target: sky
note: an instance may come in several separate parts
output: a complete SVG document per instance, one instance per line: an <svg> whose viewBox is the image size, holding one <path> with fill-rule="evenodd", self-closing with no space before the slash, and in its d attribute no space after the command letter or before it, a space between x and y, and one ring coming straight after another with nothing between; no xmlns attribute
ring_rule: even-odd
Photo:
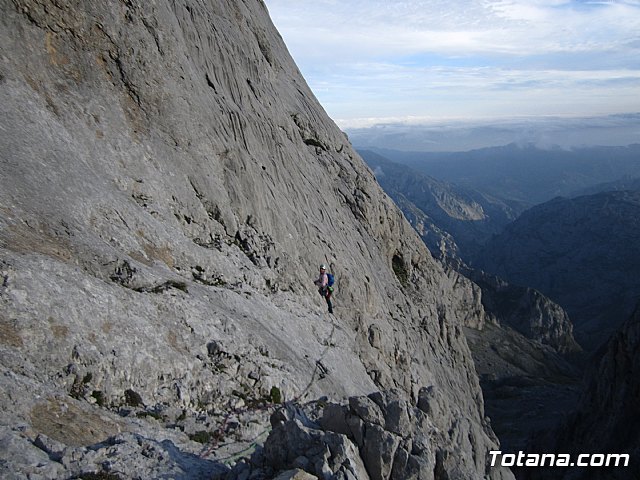
<svg viewBox="0 0 640 480"><path fill-rule="evenodd" d="M264 0L271 16L301 72L329 115L344 130L388 123L425 124L456 120L477 120L538 117L583 117L640 112L640 0L565 1L561 0L425 0L405 1L383 0Z"/></svg>

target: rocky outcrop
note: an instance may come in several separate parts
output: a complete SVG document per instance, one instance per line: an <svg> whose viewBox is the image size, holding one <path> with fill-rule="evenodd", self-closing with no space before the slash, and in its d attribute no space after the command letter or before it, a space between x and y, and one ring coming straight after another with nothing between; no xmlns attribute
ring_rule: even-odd
<svg viewBox="0 0 640 480"><path fill-rule="evenodd" d="M580 374L578 369L550 347L531 340L509 327L488 323L483 330L465 329L480 380L485 401L485 410L491 420L491 425L500 440L502 451L516 453L525 449L532 435L552 429L574 409L580 390Z"/></svg>
<svg viewBox="0 0 640 480"><path fill-rule="evenodd" d="M480 287L482 294L482 302L486 312L491 316L494 321L512 328L531 340L547 345L562 354L576 354L582 350L573 337L573 325L564 309L539 292L531 288L513 285L497 277L478 270L474 270L462 264L457 264L457 271L463 274Z"/></svg>
<svg viewBox="0 0 640 480"><path fill-rule="evenodd" d="M348 404L316 403L300 408L288 405L271 416L273 429L265 443L264 450L237 465L227 478L234 479L260 475L270 478L276 471L294 471L299 468L311 473L315 478L373 480L419 478L467 478L470 473L457 465L455 452L475 427L469 422L462 420L464 435L450 443L441 429L445 427L440 421L447 406L437 388L431 385L420 390L416 404L412 405L398 392L390 391L349 398ZM482 457L473 455L480 472L485 461Z"/></svg>
<svg viewBox="0 0 640 480"><path fill-rule="evenodd" d="M635 273L640 267L640 222L640 192L623 191L605 193L571 199L557 199L527 211L490 242L474 262L476 266L493 273L513 284L532 287L547 295L566 310L574 323L577 341L591 352L620 325L620 319L629 317L636 303L640 280Z"/></svg>
<svg viewBox="0 0 640 480"><path fill-rule="evenodd" d="M455 267L480 287L483 305L489 317L482 329L466 329L466 334L481 382L487 412L492 420L492 426L499 437L504 451L515 452L524 449L531 435L538 431L551 428L572 410L578 395L580 376L578 368L567 359L580 357L581 349L572 336L573 326L564 310L539 292L530 288L514 286L498 278L459 263Z"/></svg>
<svg viewBox="0 0 640 480"><path fill-rule="evenodd" d="M486 468L487 452L497 444L484 419L482 395L461 325L484 322L484 313L475 287L437 263L310 92L259 0L206 2L195 0L181 2L0 0L0 163L0 361L2 389L0 423L3 427L2 476L55 478L91 473L120 475L130 467L133 476L181 476L192 470L213 479L230 470L223 458L233 453L233 443L255 444L268 421L268 411L286 399L301 402L324 395L333 401L394 388L413 406L424 386L435 386L442 396L438 419L442 434L430 448L450 452L436 479L462 471L467 478L510 476L509 472ZM312 282L319 262L328 263L336 278L336 316L329 318ZM141 454L147 459L137 467L128 465Z"/></svg>

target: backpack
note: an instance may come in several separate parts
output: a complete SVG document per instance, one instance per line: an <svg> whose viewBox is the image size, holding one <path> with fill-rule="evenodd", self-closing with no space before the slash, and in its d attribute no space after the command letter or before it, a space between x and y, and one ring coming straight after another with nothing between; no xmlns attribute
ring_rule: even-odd
<svg viewBox="0 0 640 480"><path fill-rule="evenodd" d="M334 280L334 275L330 273L327 273L327 278L328 280L327 285L328 287L332 287L334 284L335 278Z"/></svg>

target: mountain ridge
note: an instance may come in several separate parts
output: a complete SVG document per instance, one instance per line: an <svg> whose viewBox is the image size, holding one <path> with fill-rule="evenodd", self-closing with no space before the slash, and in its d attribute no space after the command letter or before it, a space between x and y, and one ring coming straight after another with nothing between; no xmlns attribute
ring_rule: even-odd
<svg viewBox="0 0 640 480"><path fill-rule="evenodd" d="M491 235L498 233L503 227L517 216L518 211L517 207L484 193L439 180L399 163L394 162L374 152L362 150L360 154L374 172L378 181L388 194L399 204L411 203L423 213L412 214L409 205L404 210L405 215L416 228L418 224L431 225L421 235L432 252L438 252L442 249L452 249L445 254L469 260ZM454 239L455 244L450 243L448 234ZM441 230L447 233L438 235L436 230Z"/></svg>
<svg viewBox="0 0 640 480"><path fill-rule="evenodd" d="M619 326L621 321L631 314L637 301L635 277L632 273L638 260L637 243L638 231L637 212L640 195L638 191L613 191L569 199L558 198L528 210L500 234L492 239L478 256L474 264L515 283L525 284L539 290L560 304L569 312L578 333L589 345L588 350L592 350Z"/></svg>
<svg viewBox="0 0 640 480"><path fill-rule="evenodd" d="M378 149L374 150L394 161L406 164L422 172L452 183L476 189L504 200L520 203L525 207L544 202L558 196L567 196L578 190L609 181L616 181L625 176L640 176L640 143L622 147L594 147L569 149L541 149L532 144L518 144L512 143L504 146L490 147L464 152L431 153L427 152L406 152Z"/></svg>

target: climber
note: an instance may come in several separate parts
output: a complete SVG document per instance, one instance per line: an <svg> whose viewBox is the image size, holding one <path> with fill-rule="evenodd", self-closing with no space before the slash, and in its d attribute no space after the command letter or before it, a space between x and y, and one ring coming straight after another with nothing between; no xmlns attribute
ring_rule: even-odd
<svg viewBox="0 0 640 480"><path fill-rule="evenodd" d="M320 271L319 278L314 282L319 288L319 294L324 297L327 303L329 315L333 313L333 309L331 300L331 296L333 292L333 275L326 273L326 267L323 263L320 267Z"/></svg>

